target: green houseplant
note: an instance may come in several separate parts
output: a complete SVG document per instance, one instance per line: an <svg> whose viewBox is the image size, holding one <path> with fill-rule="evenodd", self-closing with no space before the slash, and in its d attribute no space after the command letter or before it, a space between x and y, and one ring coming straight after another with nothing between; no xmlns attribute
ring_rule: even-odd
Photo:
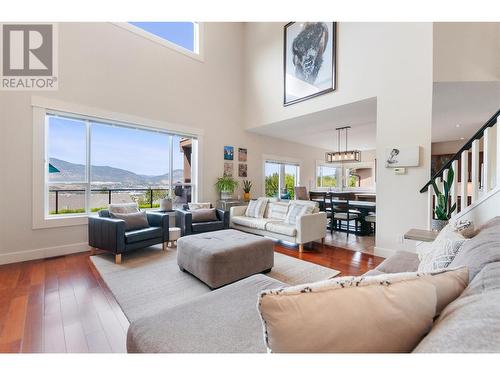
<svg viewBox="0 0 500 375"><path fill-rule="evenodd" d="M453 184L454 178L454 173L453 168L450 167L448 171L447 177L443 184L443 192L440 192L436 184L435 180L432 180L432 185L435 193L436 199L436 204L434 210L435 220L433 217L432 224L432 229L438 231L442 229L447 225L452 213L456 210L456 202L450 208L449 202L450 192Z"/></svg>
<svg viewBox="0 0 500 375"><path fill-rule="evenodd" d="M243 180L243 186L244 196L243 194L244 201L248 202L250 199L250 193L252 186L252 182L249 180Z"/></svg>
<svg viewBox="0 0 500 375"><path fill-rule="evenodd" d="M221 199L231 199L235 190L238 186L238 181L236 181L233 177L227 176L223 176L218 178L216 184L215 182L215 187L218 192L220 193Z"/></svg>

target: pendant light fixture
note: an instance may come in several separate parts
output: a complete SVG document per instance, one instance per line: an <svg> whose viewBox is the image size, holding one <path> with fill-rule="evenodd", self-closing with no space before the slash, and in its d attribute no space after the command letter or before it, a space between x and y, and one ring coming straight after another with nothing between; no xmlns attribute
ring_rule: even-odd
<svg viewBox="0 0 500 375"><path fill-rule="evenodd" d="M356 150L348 150L348 130L352 126L346 126L344 127L340 127L335 129L337 132L337 151L333 152L327 152L325 155L325 161L329 163L346 162L356 162L361 160L361 155L360 151ZM342 132L345 132L345 147L344 151L341 151L341 138Z"/></svg>

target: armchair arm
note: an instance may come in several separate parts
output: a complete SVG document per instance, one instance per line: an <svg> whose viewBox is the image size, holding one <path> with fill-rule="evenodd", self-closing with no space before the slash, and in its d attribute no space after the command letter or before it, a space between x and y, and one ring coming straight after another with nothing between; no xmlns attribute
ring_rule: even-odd
<svg viewBox="0 0 500 375"><path fill-rule="evenodd" d="M119 254L125 250L125 221L123 220L103 217L88 217L89 245L93 247L114 252L114 253Z"/></svg>
<svg viewBox="0 0 500 375"><path fill-rule="evenodd" d="M169 240L169 218L170 218L168 213L160 212L148 212L146 213L149 225L153 227L161 227L162 229L163 237L163 241L166 242Z"/></svg>
<svg viewBox="0 0 500 375"><path fill-rule="evenodd" d="M319 213L308 214L298 217L296 225L297 227L297 243L301 244L324 238L326 236L327 216L325 212L317 212Z"/></svg>
<svg viewBox="0 0 500 375"><path fill-rule="evenodd" d="M181 235L183 236L190 235L192 232L192 213L188 211L184 210L176 210L176 226L180 228L181 230Z"/></svg>
<svg viewBox="0 0 500 375"><path fill-rule="evenodd" d="M221 209L217 209L216 212L217 218L221 221L222 221L224 225L224 229L228 229L229 227L229 211L225 211Z"/></svg>
<svg viewBox="0 0 500 375"><path fill-rule="evenodd" d="M244 216L247 208L247 206L234 206L230 208L229 214L229 218L230 226L232 226L232 218L236 216Z"/></svg>

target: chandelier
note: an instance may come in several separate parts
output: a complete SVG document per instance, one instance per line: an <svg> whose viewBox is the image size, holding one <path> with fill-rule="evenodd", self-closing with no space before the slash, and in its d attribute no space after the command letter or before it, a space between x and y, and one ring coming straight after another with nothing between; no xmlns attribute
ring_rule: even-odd
<svg viewBox="0 0 500 375"><path fill-rule="evenodd" d="M325 153L325 161L329 163L340 162L355 162L361 160L361 152L357 150L348 150L348 130L352 126L347 126L341 127L335 129L337 132L337 151L333 152L329 152ZM341 151L341 136L343 131L345 134L345 147L344 151Z"/></svg>

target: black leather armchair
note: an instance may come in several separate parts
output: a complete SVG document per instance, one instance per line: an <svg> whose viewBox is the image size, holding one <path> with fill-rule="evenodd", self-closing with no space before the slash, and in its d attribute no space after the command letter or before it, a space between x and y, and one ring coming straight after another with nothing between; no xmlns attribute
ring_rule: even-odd
<svg viewBox="0 0 500 375"><path fill-rule="evenodd" d="M121 255L122 253L145 247L163 243L163 250L166 250L166 244L169 240L169 216L167 213L155 212L147 212L147 217L150 227L137 230L125 231L125 221L120 219L111 218L108 210L100 210L97 216L92 216L88 218L89 245L93 248L92 253L97 249L105 250L115 254L115 261L117 264L121 263Z"/></svg>
<svg viewBox="0 0 500 375"><path fill-rule="evenodd" d="M229 228L229 212L219 209L216 210L217 221L213 221L193 223L192 220L192 214L187 205L184 205L183 209L176 209L176 226L181 229L181 236L220 230L227 229Z"/></svg>

